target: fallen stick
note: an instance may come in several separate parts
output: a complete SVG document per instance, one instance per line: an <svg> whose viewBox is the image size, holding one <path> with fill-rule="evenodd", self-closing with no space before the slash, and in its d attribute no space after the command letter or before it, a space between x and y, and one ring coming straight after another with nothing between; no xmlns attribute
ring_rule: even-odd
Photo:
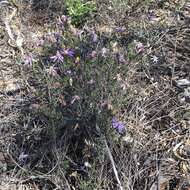
<svg viewBox="0 0 190 190"><path fill-rule="evenodd" d="M107 143L106 138L105 140L105 144L108 155L112 165L115 177L119 186L119 189L122 190L123 190L123 188L121 184L121 182L119 178L117 170L115 164L113 157Z"/></svg>

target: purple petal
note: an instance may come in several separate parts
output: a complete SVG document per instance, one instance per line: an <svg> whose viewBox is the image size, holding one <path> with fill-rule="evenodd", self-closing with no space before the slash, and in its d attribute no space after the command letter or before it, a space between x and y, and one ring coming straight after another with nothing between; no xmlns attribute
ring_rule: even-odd
<svg viewBox="0 0 190 190"><path fill-rule="evenodd" d="M56 54L56 55L50 57L51 60L52 58L53 62L57 62L55 61L59 62L63 62L64 60L64 58L58 50Z"/></svg>
<svg viewBox="0 0 190 190"><path fill-rule="evenodd" d="M97 42L98 38L97 34L94 32L92 34L92 40L94 43Z"/></svg>
<svg viewBox="0 0 190 190"><path fill-rule="evenodd" d="M127 29L123 26L121 27L116 27L116 32L123 32Z"/></svg>
<svg viewBox="0 0 190 190"><path fill-rule="evenodd" d="M65 23L68 21L68 16L64 15L61 16L61 20L64 24Z"/></svg>
<svg viewBox="0 0 190 190"><path fill-rule="evenodd" d="M119 133L123 133L125 128L123 124L119 123L117 128Z"/></svg>
<svg viewBox="0 0 190 190"><path fill-rule="evenodd" d="M21 154L19 156L19 161L23 162L24 161L28 158L29 155L24 153L25 152L21 152Z"/></svg>
<svg viewBox="0 0 190 190"><path fill-rule="evenodd" d="M64 54L70 57L71 58L73 58L75 54L74 52L75 51L70 48L67 49L62 51L63 53Z"/></svg>
<svg viewBox="0 0 190 190"><path fill-rule="evenodd" d="M112 127L120 133L123 133L125 130L125 126L121 123L116 120L116 118L113 118L112 121Z"/></svg>

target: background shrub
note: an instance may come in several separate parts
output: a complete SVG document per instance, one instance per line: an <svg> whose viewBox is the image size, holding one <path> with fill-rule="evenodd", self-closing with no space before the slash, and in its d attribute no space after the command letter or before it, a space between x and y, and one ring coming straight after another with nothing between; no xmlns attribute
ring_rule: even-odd
<svg viewBox="0 0 190 190"><path fill-rule="evenodd" d="M68 14L71 18L72 19L72 23L76 25L79 25L85 22L90 13L94 12L95 10L96 12L96 6L95 2L91 1L83 2L83 0L66 0L66 6L68 13Z"/></svg>

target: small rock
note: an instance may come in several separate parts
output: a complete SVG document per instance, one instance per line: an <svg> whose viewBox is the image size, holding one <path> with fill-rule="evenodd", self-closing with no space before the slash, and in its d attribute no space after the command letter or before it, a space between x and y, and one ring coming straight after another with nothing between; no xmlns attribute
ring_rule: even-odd
<svg viewBox="0 0 190 190"><path fill-rule="evenodd" d="M190 98L190 87L189 87L185 89L184 92L184 97Z"/></svg>
<svg viewBox="0 0 190 190"><path fill-rule="evenodd" d="M86 161L85 163L84 161L84 166L88 168L91 168L92 167L90 163Z"/></svg>
<svg viewBox="0 0 190 190"><path fill-rule="evenodd" d="M20 90L20 85L18 83L14 83L10 82L12 83L8 83L5 89L5 90L7 93L11 92L15 92L19 90Z"/></svg>
<svg viewBox="0 0 190 190"><path fill-rule="evenodd" d="M21 88L20 84L16 81L9 80L11 81L6 81L0 82L0 92L5 93L13 93L21 90Z"/></svg>
<svg viewBox="0 0 190 190"><path fill-rule="evenodd" d="M178 87L181 87L190 86L190 80L186 79L181 79L177 81L176 82Z"/></svg>

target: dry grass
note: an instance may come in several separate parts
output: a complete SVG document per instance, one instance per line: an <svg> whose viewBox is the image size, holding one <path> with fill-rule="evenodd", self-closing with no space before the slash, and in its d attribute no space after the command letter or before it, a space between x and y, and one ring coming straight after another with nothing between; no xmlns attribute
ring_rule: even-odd
<svg viewBox="0 0 190 190"><path fill-rule="evenodd" d="M109 127L98 135L84 125L90 125L94 120L78 126L74 122L69 123L70 128L76 131L59 128L57 132L46 127L56 125L43 112L39 112L39 106L40 98L36 95L41 82L33 74L32 70L25 68L20 64L20 60L29 52L35 55L39 53L35 46L38 39L53 28L57 18L65 8L63 2L50 0L34 2L15 1L15 3L0 3L0 80L0 135L0 189L19 189L23 185L36 189L100 189L153 190L188 190L190 186L189 171L189 148L190 144L189 135L189 94L187 94L189 87L180 87L176 85L179 79L189 79L190 41L190 14L190 5L188 1L165 1L155 3L151 1L124 1L120 0L108 1L97 1L98 9L96 19L85 22L84 29L94 27L101 38L111 40L114 51L126 52L126 64L128 68L127 73L121 70L120 75L116 76L118 83L118 89L112 97L107 100L113 115L117 116L126 126L126 135L119 135ZM146 50L139 56L134 55L132 51L134 40L142 42ZM21 164L18 159L22 152L31 154L26 165ZM155 21L151 22L147 19L148 9L154 10L156 15ZM126 31L116 35L114 29L119 26L124 26ZM155 54L159 62L154 64L152 58ZM12 183L18 185L18 187L11 186ZM88 166L83 165L88 162Z"/></svg>

